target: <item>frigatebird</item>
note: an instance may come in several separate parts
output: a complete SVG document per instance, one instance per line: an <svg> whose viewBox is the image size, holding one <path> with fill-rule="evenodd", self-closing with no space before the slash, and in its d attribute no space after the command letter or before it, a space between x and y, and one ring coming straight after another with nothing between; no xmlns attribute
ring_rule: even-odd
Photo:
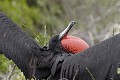
<svg viewBox="0 0 120 80"><path fill-rule="evenodd" d="M88 48L89 48L89 46L83 39L73 36L68 35L68 33L73 26L76 22L77 21L71 21L67 28L61 33L60 34L55 36L50 39L49 44L49 49L55 51L60 52L61 50L62 49L66 51L67 52L69 52L73 54L80 52Z"/></svg>
<svg viewBox="0 0 120 80"><path fill-rule="evenodd" d="M75 47L76 48L77 48L75 43L75 45L72 43L72 47L71 49L67 49L70 48L70 45L66 42L70 40L72 42L72 41L76 42L76 40L79 45L80 43L79 47L84 46L83 49L81 48L82 51L83 50L89 47L87 43L83 40L79 38L75 39L71 39L76 37L71 36L68 36L70 38L67 38L67 35L68 32L74 24L76 22L71 22L65 30L60 34L52 38L51 39L49 43L49 48L44 47L40 46L30 37L24 32L23 31L18 25L5 15L4 13L0 12L0 53L5 55L5 57L6 57L14 62L23 73L26 79L36 78L37 79L46 79L50 74L54 75L56 71L56 70L60 68L63 61L70 56L72 55L68 54L71 52L76 53L81 51L78 49L74 51L75 50L70 50ZM64 48L67 47L69 47L68 48Z"/></svg>
<svg viewBox="0 0 120 80"><path fill-rule="evenodd" d="M120 80L120 33L116 35L97 44L93 46L92 46L84 51L81 52L77 54L73 54L75 55L69 57L63 62L61 72L61 79L74 80Z"/></svg>

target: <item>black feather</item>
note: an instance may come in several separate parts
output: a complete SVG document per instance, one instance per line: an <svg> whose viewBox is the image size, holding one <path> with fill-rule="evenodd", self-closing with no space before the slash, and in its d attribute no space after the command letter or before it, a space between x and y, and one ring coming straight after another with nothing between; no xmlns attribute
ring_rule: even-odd
<svg viewBox="0 0 120 80"><path fill-rule="evenodd" d="M2 52L7 58L12 59L15 63L21 70L24 74L26 78L30 78L34 75L33 72L34 69L33 69L36 62L33 62L37 60L37 56L40 52L39 48L41 47L32 39L33 38L27 36L21 29L21 28L10 19L2 13L0 13L0 52Z"/></svg>
<svg viewBox="0 0 120 80"><path fill-rule="evenodd" d="M62 65L61 76L61 78L67 78L69 80L73 80L73 76L74 78L74 80L112 80L110 79L116 80L120 80L120 74L117 73L117 69L120 68L120 38L120 34L119 34L117 35L116 35L104 41L89 48L82 52L69 57L69 58L66 59ZM78 71L77 73L75 72ZM75 75L76 73L76 77ZM70 67L72 68L69 68Z"/></svg>

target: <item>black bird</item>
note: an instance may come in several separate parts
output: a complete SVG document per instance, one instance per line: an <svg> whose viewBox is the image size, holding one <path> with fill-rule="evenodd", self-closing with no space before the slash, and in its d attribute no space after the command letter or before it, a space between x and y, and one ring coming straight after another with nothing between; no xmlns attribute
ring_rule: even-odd
<svg viewBox="0 0 120 80"><path fill-rule="evenodd" d="M61 79L67 78L65 79L70 80L120 80L120 34L118 34L114 36L95 45L89 48L82 52L69 57L70 58L68 58L63 62L61 72Z"/></svg>
<svg viewBox="0 0 120 80"><path fill-rule="evenodd" d="M75 54L84 50L88 48L89 46L83 39L73 36L69 36L68 33L73 26L76 22L75 21L71 21L71 22L68 26L63 32L58 35L55 36L50 39L49 44L49 49L53 51L60 52L64 50L64 51L69 52L73 54Z"/></svg>
<svg viewBox="0 0 120 80"><path fill-rule="evenodd" d="M54 54L55 52L49 50L38 45L32 38L27 36L26 33L23 32L21 28L10 19L3 13L0 13L0 53L4 54L8 59L13 60L13 61L21 70L24 74L27 80L28 79L29 79L33 77L36 77L36 79L40 79L45 78L49 76L51 72L51 70L50 70L52 65L49 65L50 63L53 64L54 62L55 61L50 60L48 64L48 60L53 58L53 56L58 56L57 57L57 58L61 59L61 62L63 58L64 61L64 55L69 55L67 54L58 53ZM43 67L41 66L45 66L44 68L40 68L38 67ZM55 60L56 57L55 57L54 57ZM61 58L62 56L62 59ZM59 60L58 61L59 63ZM47 65L44 65L45 64Z"/></svg>
<svg viewBox="0 0 120 80"><path fill-rule="evenodd" d="M58 50L58 48L61 48L60 41L65 38L63 38L68 32L74 24L74 22L71 22L65 31L63 31L60 35L56 35L60 38L55 39L56 36L54 37L50 40L49 46L49 50L48 48L39 46L35 41L24 32L22 30L19 26L10 19L3 13L0 12L0 53L5 55L8 59L13 60L13 61L24 74L26 79L30 79L35 77L37 79L46 79L50 74L54 75L56 71L60 68L62 63L66 58L70 56L69 51L65 50L63 46L62 49ZM59 44L60 46L57 45Z"/></svg>

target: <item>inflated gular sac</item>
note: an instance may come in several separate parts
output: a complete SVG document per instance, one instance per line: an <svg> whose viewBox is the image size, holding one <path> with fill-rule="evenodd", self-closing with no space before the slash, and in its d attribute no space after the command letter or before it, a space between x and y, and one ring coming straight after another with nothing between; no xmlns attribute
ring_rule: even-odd
<svg viewBox="0 0 120 80"><path fill-rule="evenodd" d="M85 49L89 48L89 46L83 39L73 36L68 36L68 35L64 37L61 41L61 43L64 49L69 52L74 53L72 54L78 53L85 50Z"/></svg>
<svg viewBox="0 0 120 80"><path fill-rule="evenodd" d="M83 51L88 48L89 48L89 46L83 39L73 36L69 36L68 33L73 26L76 22L75 21L71 21L70 23L65 30L58 35L51 38L49 42L49 49L54 50L52 51L56 51L59 52L57 51L61 52L62 49L67 52L69 52L73 54L75 54L79 52Z"/></svg>

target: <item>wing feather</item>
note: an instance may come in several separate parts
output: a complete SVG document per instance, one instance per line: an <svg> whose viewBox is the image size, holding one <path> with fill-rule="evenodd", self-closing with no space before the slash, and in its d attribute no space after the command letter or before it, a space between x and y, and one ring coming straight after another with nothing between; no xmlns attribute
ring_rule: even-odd
<svg viewBox="0 0 120 80"><path fill-rule="evenodd" d="M40 47L32 38L27 36L17 24L16 24L3 13L0 12L0 52L1 52L8 58L14 60L12 61L16 63L15 64L19 67L26 77L27 78L31 78L33 74L32 73L33 68L32 65L33 67L33 63L34 59L36 59L38 54L40 53L40 49L39 49Z"/></svg>
<svg viewBox="0 0 120 80"><path fill-rule="evenodd" d="M95 80L107 80L105 79L109 80L111 78L116 79L114 78L119 79L120 79L118 75L117 78L115 75L117 74L115 70L117 70L118 66L120 62L119 55L120 57L120 34L118 34L114 36L95 45L89 48L84 51L69 57L69 58L66 59L63 63L61 71L61 78L67 78L68 80L72 80L72 76L73 78L75 73L76 74L77 69L78 70L75 80L93 80L95 77ZM68 68L69 65L72 68ZM71 71L72 73L72 74L70 73ZM113 68L110 67L112 66Z"/></svg>

